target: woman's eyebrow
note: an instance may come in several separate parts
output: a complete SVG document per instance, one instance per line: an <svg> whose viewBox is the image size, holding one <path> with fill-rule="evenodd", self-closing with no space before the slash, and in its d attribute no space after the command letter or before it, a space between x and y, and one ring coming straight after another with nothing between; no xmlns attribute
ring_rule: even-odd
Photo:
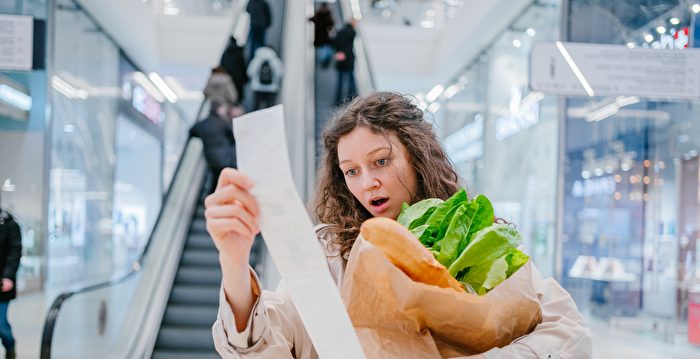
<svg viewBox="0 0 700 359"><path fill-rule="evenodd" d="M379 147L367 153L366 156L370 156L377 152L381 151L382 150L391 150L391 148L387 146L385 147ZM351 160L343 160L338 163L341 164L348 162L351 162Z"/></svg>

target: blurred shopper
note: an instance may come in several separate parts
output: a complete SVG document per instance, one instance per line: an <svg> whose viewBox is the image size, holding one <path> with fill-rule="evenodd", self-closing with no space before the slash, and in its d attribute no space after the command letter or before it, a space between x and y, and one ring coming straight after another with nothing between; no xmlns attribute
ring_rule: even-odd
<svg viewBox="0 0 700 359"><path fill-rule="evenodd" d="M314 23L315 30L314 45L318 50L320 63L323 68L329 67L332 57L331 34L334 28L334 20L327 2L323 2L319 7L315 14L309 20Z"/></svg>
<svg viewBox="0 0 700 359"><path fill-rule="evenodd" d="M424 113L409 98L396 93L378 92L353 101L338 113L323 135L324 149L312 206L317 223L316 236L323 249L336 284L341 291L349 255L363 222L373 217L397 218L404 202L411 204L429 198L447 199L460 188L458 176L434 133L431 123L424 119ZM218 250L223 277L218 317L212 329L217 352L225 358L258 358L279 357L305 359L318 357L288 293L284 291L262 292L257 276L250 274L249 255L255 236L259 232L257 199L248 191L256 184L247 176L238 170L224 169L218 189L205 200L207 228ZM532 283L541 309L541 321L530 334L521 337L512 343L468 358L590 358L592 354L591 335L569 294L552 279L543 279L533 267Z"/></svg>
<svg viewBox="0 0 700 359"><path fill-rule="evenodd" d="M228 45L221 57L220 64L232 79L238 94L238 102L242 104L244 97L244 87L248 80L246 69L246 63L242 46L238 46L236 39L234 37L230 37Z"/></svg>
<svg viewBox="0 0 700 359"><path fill-rule="evenodd" d="M22 249L21 238L21 231L19 226L8 212L0 208L0 269L2 272L0 299L0 339L5 349L6 354L6 358L16 358L15 345L15 341L10 324L8 320L8 310L9 302L16 298L16 276L19 266Z"/></svg>
<svg viewBox="0 0 700 359"><path fill-rule="evenodd" d="M275 104L275 99L280 87L281 78L283 74L283 64L272 47L264 46L258 49L248 67L247 73L251 80L251 89L254 93L254 110L266 108Z"/></svg>
<svg viewBox="0 0 700 359"><path fill-rule="evenodd" d="M250 17L249 41L250 49L250 58L252 59L255 54L257 49L266 43L266 32L272 23L272 17L269 5L266 0L249 0L246 10Z"/></svg>
<svg viewBox="0 0 700 359"><path fill-rule="evenodd" d="M236 88L233 81L227 72L220 66L213 68L211 74L203 91L206 98L215 103L233 106L237 105L239 101L239 93Z"/></svg>
<svg viewBox="0 0 700 359"><path fill-rule="evenodd" d="M219 175L224 168L229 167L235 168L237 166L235 146L232 123L230 116L231 106L214 102L210 103L210 113L205 119L195 124L189 131L190 136L197 137L202 140L204 148L204 154L211 174L210 193L213 192L216 187Z"/></svg>
<svg viewBox="0 0 700 359"><path fill-rule="evenodd" d="M337 34L334 41L337 76L337 87L335 104L339 105L357 95L355 78L354 73L355 60L354 47L354 41L356 34L355 28L356 24L356 20L350 19ZM347 91L344 91L344 84L347 80Z"/></svg>

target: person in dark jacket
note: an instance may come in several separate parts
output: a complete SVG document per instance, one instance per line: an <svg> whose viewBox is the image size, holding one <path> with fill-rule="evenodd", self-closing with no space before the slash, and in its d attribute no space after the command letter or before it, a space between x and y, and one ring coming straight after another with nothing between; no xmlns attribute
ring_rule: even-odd
<svg viewBox="0 0 700 359"><path fill-rule="evenodd" d="M21 239L21 231L19 226L11 215L7 212L0 208L0 269L2 273L0 299L0 339L6 351L6 358L16 358L15 345L15 341L10 324L7 317L9 302L16 297L16 276L19 265L22 250Z"/></svg>
<svg viewBox="0 0 700 359"><path fill-rule="evenodd" d="M250 25L249 36L250 50L249 59L252 59L258 47L265 45L266 41L266 32L272 22L272 17L269 5L266 0L249 0L246 10L250 17Z"/></svg>
<svg viewBox="0 0 700 359"><path fill-rule="evenodd" d="M354 40L356 35L355 28L356 23L354 19L350 19L337 34L334 43L334 47L336 51L335 57L336 63L336 68L338 75L336 97L335 105L340 105L345 100L351 99L357 95L356 90L356 86L354 72L355 61L354 46ZM344 93L343 91L345 79L348 81L348 91Z"/></svg>
<svg viewBox="0 0 700 359"><path fill-rule="evenodd" d="M318 50L320 63L325 69L330 63L332 55L331 40L331 33L334 27L334 20L327 2L323 2L319 7L315 14L308 20L314 23L315 30L314 45Z"/></svg>
<svg viewBox="0 0 700 359"><path fill-rule="evenodd" d="M238 95L238 99L239 103L243 101L245 84L249 81L246 71L246 63L242 47L238 46L236 39L234 37L230 37L228 45L221 57L220 64L232 79Z"/></svg>
<svg viewBox="0 0 700 359"><path fill-rule="evenodd" d="M215 190L220 172L227 167L237 168L236 160L235 141L233 133L232 122L229 118L229 110L228 106L224 104L212 103L210 113L208 117L194 125L189 132L190 136L197 137L202 140L204 148L204 154L211 174L210 193Z"/></svg>

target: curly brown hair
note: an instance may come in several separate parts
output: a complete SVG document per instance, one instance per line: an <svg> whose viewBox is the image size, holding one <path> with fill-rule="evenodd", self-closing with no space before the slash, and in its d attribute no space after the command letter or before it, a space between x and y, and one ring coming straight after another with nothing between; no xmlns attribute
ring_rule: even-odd
<svg viewBox="0 0 700 359"><path fill-rule="evenodd" d="M334 244L339 245L340 255L345 256L350 250L359 232L360 225L372 216L352 194L346 185L344 176L339 166L338 151L339 140L357 127L364 127L376 134L386 136L394 134L406 149L410 163L416 172L418 188L412 199L413 203L428 198L436 198L447 199L459 189L458 176L435 135L432 130L432 125L423 119L424 113L407 97L397 93L387 92L377 92L354 100L345 107L339 110L323 132L323 152L317 180L317 185L312 205L318 223L332 224L326 229L336 237Z"/></svg>

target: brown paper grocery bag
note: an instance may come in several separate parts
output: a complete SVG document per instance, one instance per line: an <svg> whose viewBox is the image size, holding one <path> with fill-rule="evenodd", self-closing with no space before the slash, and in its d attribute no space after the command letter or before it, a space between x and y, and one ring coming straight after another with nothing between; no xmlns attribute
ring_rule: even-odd
<svg viewBox="0 0 700 359"><path fill-rule="evenodd" d="M391 263L381 250L364 240L360 236L351 250L341 293L356 331L368 358L438 358L481 353L493 348L507 345L520 336L530 333L541 320L541 311L532 280L532 270L530 261L510 277L484 296L466 293L415 282Z"/></svg>

